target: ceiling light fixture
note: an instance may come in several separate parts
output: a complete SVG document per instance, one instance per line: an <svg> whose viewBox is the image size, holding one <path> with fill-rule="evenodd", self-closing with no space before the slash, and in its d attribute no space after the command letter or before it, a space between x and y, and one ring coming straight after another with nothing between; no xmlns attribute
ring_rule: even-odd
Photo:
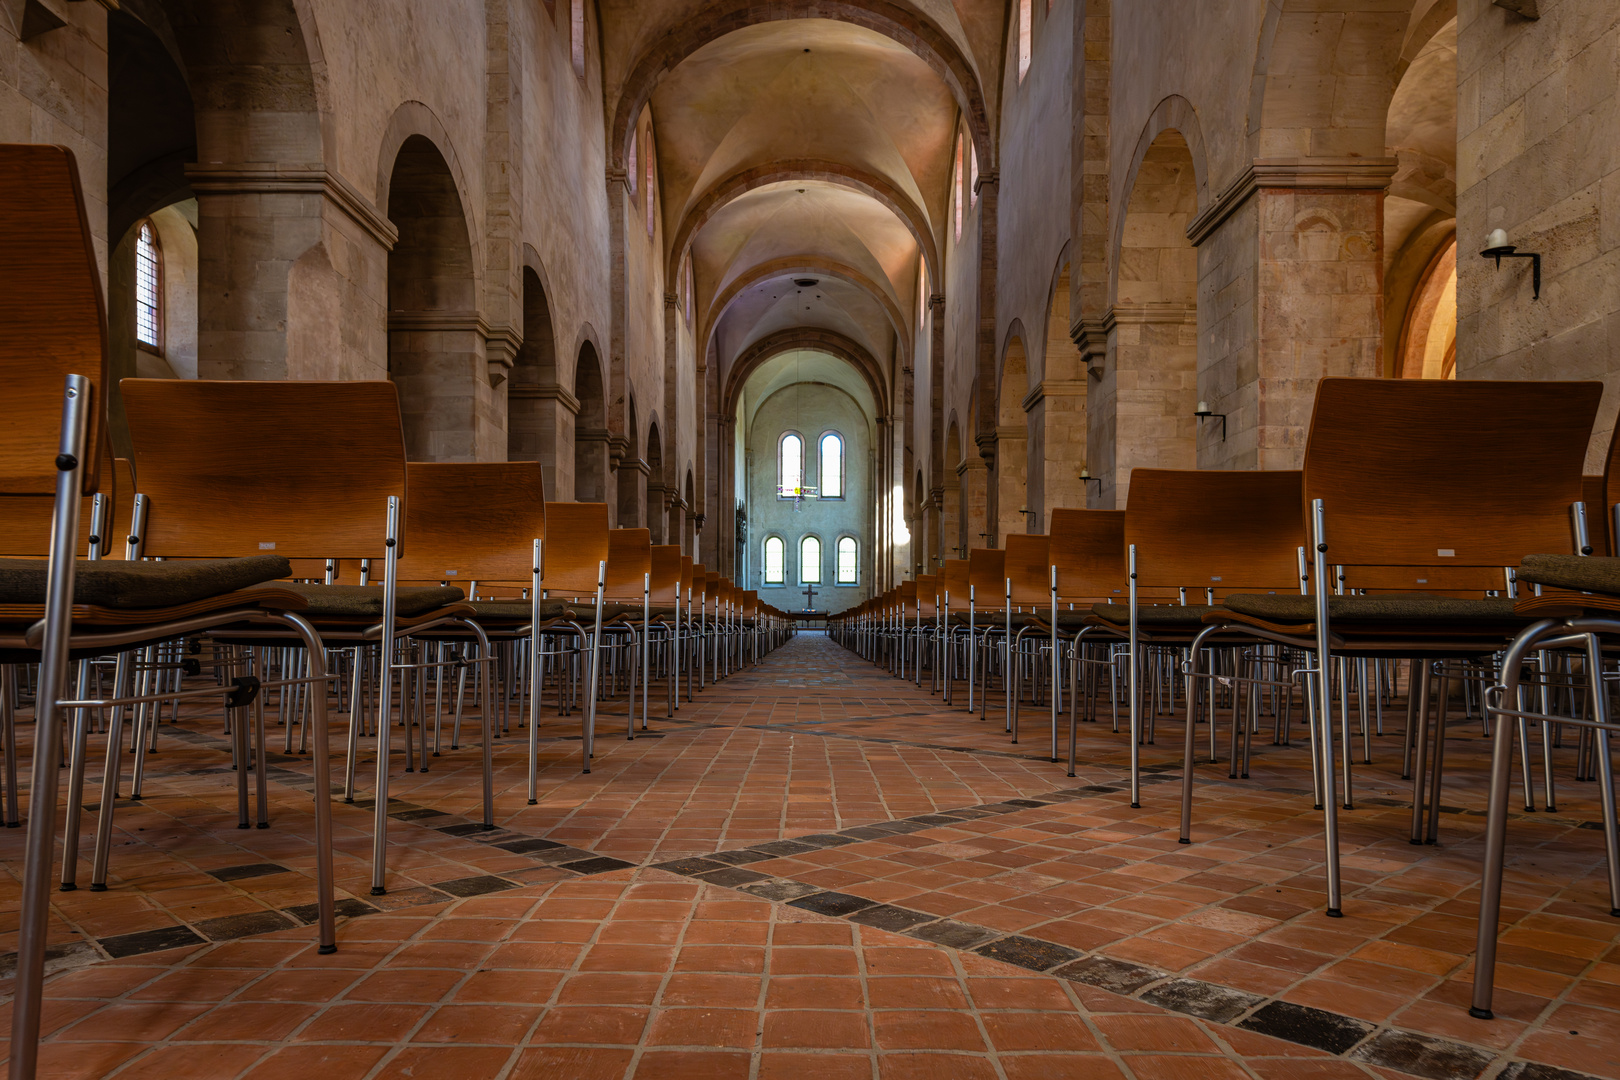
<svg viewBox="0 0 1620 1080"><path fill-rule="evenodd" d="M819 284L819 280L810 278L795 279L795 285L804 288L810 288Z"/></svg>

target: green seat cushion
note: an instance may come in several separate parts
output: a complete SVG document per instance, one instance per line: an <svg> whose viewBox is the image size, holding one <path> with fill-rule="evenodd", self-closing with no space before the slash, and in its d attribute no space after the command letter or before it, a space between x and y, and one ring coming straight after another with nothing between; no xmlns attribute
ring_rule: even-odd
<svg viewBox="0 0 1620 1080"><path fill-rule="evenodd" d="M300 594L309 602L305 615L316 617L345 617L382 618L384 589L378 586L307 584L281 582L277 586ZM397 617L412 618L424 615L464 599L465 593L458 587L397 588L395 609Z"/></svg>
<svg viewBox="0 0 1620 1080"><path fill-rule="evenodd" d="M1138 605L1138 626L1164 628L1198 628L1202 626L1202 619L1205 614L1220 609L1207 605ZM1119 625L1129 625L1130 609L1128 604L1098 603L1091 610L1100 618Z"/></svg>
<svg viewBox="0 0 1620 1080"><path fill-rule="evenodd" d="M1620 558L1594 556L1590 557L1561 554L1535 554L1524 556L1516 575L1520 582L1574 590L1620 596Z"/></svg>
<svg viewBox="0 0 1620 1080"><path fill-rule="evenodd" d="M1329 622L1406 623L1454 624L1459 623L1496 623L1515 620L1513 599L1468 599L1438 596L1425 593L1400 593L1396 594L1329 596ZM1315 597L1298 594L1236 594L1225 598L1225 607L1233 612L1279 624L1302 624L1315 622L1316 602Z"/></svg>
<svg viewBox="0 0 1620 1080"><path fill-rule="evenodd" d="M532 615L532 606L530 601L525 600L471 601L478 618L529 621ZM540 604L540 618L544 620L562 617L568 613L568 605L562 601L542 600Z"/></svg>
<svg viewBox="0 0 1620 1080"><path fill-rule="evenodd" d="M270 554L239 558L125 562L77 560L73 600L74 604L128 610L167 608L197 602L290 576L292 570L287 558ZM43 559L0 559L0 604L38 605L45 603L48 562Z"/></svg>

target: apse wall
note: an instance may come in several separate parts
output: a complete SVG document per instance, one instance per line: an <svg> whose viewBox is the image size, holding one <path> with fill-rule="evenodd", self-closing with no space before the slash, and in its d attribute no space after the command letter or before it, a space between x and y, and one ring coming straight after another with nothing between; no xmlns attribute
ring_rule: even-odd
<svg viewBox="0 0 1620 1080"><path fill-rule="evenodd" d="M747 587L760 590L762 600L789 611L806 607L800 568L800 542L805 535L815 535L822 543L822 579L813 602L815 610L836 612L855 605L871 594L873 528L872 443L869 422L852 398L841 390L821 384L799 384L773 394L756 411L748 433L747 538ZM778 497L778 444L783 434L792 430L805 437L807 484L819 484L819 437L830 429L845 438L845 496L841 500L807 499L798 504ZM848 535L859 540L857 584L850 586L835 586L837 540ZM785 572L782 586L764 583L762 551L769 536L781 536L785 546Z"/></svg>

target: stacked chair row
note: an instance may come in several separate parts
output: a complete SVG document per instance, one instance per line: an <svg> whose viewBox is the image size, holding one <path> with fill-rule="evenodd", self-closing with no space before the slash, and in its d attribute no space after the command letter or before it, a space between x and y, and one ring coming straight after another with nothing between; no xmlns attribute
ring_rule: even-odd
<svg viewBox="0 0 1620 1080"><path fill-rule="evenodd" d="M100 279L74 157L60 146L0 146L0 224L20 245L0 271L0 361L8 396L0 431L0 707L5 823L20 825L19 789L29 793L13 1027L11 1075L32 1076L37 1056L45 946L64 754L69 770L61 888L76 888L80 817L93 733L106 733L91 889L105 889L125 747L134 748L134 793L139 796L164 707L178 723L183 705L221 705L237 775L239 828L269 828L266 705L275 702L291 752L295 725L312 762L319 950L335 951L331 797L354 801L363 738L375 737L372 893L386 891L388 786L399 728L408 772L441 754L447 692L454 696L450 750L459 750L463 703L477 701L484 827L495 827L495 741L527 714L528 803L537 801L543 697L553 691L557 716L579 713L582 767L589 773L601 699L627 694L626 737L648 729L653 679L664 681L667 716L705 685L758 660L792 633L790 619L670 545L651 545L648 529L611 529L605 503L547 503L539 463L449 464L407 462L398 394L389 382L274 383L125 379L120 384L133 458L115 460L109 450L107 328ZM35 705L30 784L20 789L17 714L28 689ZM335 706L349 712L344 777L333 786L328 715ZM250 819L248 771L256 775L257 820Z"/></svg>
<svg viewBox="0 0 1620 1080"><path fill-rule="evenodd" d="M1603 477L1582 476L1603 387L1595 382L1442 382L1328 378L1320 381L1301 470L1262 472L1133 470L1126 510L1054 510L1047 536L1009 536L1005 550L974 550L830 620L831 632L849 648L921 686L924 670L948 703L964 681L969 711L985 717L997 681L1010 736L1026 703L1049 706L1052 760L1058 759L1059 721L1067 694L1070 776L1074 771L1077 719L1095 719L1102 696L1128 719L1131 806L1141 806L1143 746L1152 744L1157 720L1180 713L1183 728L1180 840L1192 843L1197 724L1207 724L1210 762L1217 760L1218 720L1230 725L1228 778L1246 777L1263 713L1273 716L1272 744L1287 747L1295 721L1304 722L1315 806L1323 815L1326 915L1340 916L1342 903L1337 811L1352 808L1357 735L1364 764L1403 674L1408 688L1401 772L1412 784L1412 843L1436 840L1451 689L1461 684L1464 702L1493 739L1473 1015L1489 1017L1513 757L1518 752L1526 810L1535 808L1531 728L1539 729L1545 806L1554 806L1554 753L1566 725L1577 732L1577 776L1599 781L1613 914L1620 915L1620 846L1608 745L1620 611L1620 559L1611 545L1620 528L1620 437L1612 441Z"/></svg>

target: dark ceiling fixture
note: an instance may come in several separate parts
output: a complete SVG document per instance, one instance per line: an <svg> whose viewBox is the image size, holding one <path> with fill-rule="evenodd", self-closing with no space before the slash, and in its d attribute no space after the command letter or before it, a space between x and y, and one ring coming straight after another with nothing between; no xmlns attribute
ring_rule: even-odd
<svg viewBox="0 0 1620 1080"><path fill-rule="evenodd" d="M795 279L795 285L801 288L810 288L819 284L819 280L810 278Z"/></svg>

